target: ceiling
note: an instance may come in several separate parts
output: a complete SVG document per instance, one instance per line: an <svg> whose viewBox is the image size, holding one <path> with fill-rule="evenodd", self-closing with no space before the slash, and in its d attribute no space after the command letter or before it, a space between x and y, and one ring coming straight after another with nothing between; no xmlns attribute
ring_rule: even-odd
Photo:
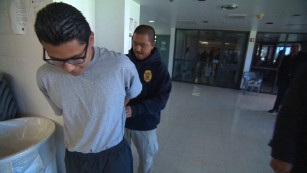
<svg viewBox="0 0 307 173"><path fill-rule="evenodd" d="M170 33L170 28L173 27L177 28L198 29L231 30L242 31L247 31L254 30L268 32L282 32L307 33L307 0L227 0L207 0L203 1L195 0L133 0L140 4L140 24L147 24L153 26L158 34L166 34ZM222 10L221 5L237 4L238 8L231 10ZM256 16L262 13L264 15L261 21ZM149 20L154 20L154 23L149 23ZM265 24L268 22L273 22L273 24Z"/></svg>

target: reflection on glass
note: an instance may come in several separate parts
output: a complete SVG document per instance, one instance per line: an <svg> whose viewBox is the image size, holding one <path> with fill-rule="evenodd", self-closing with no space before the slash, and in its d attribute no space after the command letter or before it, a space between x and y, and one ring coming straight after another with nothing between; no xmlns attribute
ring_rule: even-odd
<svg viewBox="0 0 307 173"><path fill-rule="evenodd" d="M298 34L276 33L257 33L256 42L251 65L251 70L262 74L263 78L263 83L261 88L261 92L270 93L276 93L277 89L276 85L277 83L278 69L284 57L290 54L291 46L293 43L298 42L302 44L302 45L306 45L307 41L307 34Z"/></svg>
<svg viewBox="0 0 307 173"><path fill-rule="evenodd" d="M246 45L247 33L241 32L212 31L196 30L177 30L176 35L176 44L173 74L173 80L189 82L217 86L233 88L238 88L241 79L240 74L243 67L244 57L246 49Z"/></svg>

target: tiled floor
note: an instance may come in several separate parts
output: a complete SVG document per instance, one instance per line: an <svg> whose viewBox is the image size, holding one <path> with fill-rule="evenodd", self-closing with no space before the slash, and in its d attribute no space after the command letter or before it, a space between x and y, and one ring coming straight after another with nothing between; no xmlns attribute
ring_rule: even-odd
<svg viewBox="0 0 307 173"><path fill-rule="evenodd" d="M253 94L242 95L240 91L236 90L206 86L183 83L177 82L173 82L173 89L167 106L163 112L161 122L158 128L159 152L155 158L154 169L153 173L271 173L273 172L269 166L270 154L270 149L267 144L271 137L275 121L276 115L265 112L271 108L275 99L275 95L261 94ZM134 164L136 169L138 160L135 149L133 146Z"/></svg>

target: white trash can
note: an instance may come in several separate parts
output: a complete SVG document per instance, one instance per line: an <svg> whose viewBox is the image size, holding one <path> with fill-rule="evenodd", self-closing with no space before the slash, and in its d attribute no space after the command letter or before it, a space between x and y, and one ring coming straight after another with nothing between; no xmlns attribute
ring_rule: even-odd
<svg viewBox="0 0 307 173"><path fill-rule="evenodd" d="M0 121L0 173L57 173L57 169L55 155L56 148L55 147L55 141L54 137L55 125L53 121L46 118L38 117L27 117L23 118L20 118L3 121Z"/></svg>

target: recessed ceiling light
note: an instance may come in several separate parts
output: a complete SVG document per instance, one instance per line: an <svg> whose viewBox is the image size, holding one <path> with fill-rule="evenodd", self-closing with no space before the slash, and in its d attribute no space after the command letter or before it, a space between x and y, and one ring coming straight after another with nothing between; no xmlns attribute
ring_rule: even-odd
<svg viewBox="0 0 307 173"><path fill-rule="evenodd" d="M148 22L153 23L156 21L151 20Z"/></svg>
<svg viewBox="0 0 307 173"><path fill-rule="evenodd" d="M199 41L200 44L206 45L210 44L206 41Z"/></svg>
<svg viewBox="0 0 307 173"><path fill-rule="evenodd" d="M267 22L265 23L269 25L274 24L273 22Z"/></svg>
<svg viewBox="0 0 307 173"><path fill-rule="evenodd" d="M220 7L224 10L232 10L238 8L238 5L234 4L231 4L227 5L223 5Z"/></svg>

